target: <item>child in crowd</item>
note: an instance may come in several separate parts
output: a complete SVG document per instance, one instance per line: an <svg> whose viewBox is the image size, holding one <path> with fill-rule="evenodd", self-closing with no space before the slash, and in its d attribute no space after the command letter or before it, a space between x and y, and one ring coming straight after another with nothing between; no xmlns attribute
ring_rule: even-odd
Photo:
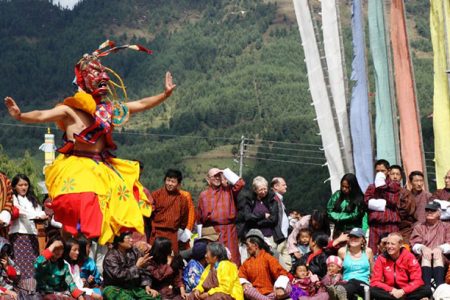
<svg viewBox="0 0 450 300"><path fill-rule="evenodd" d="M182 279L183 259L179 256L173 256L172 242L168 239L164 237L157 237L154 242L150 251L150 257L152 257L147 268L150 274L152 281L151 287L159 293L163 299L170 299L179 300L184 299L187 295L185 291L185 286Z"/></svg>
<svg viewBox="0 0 450 300"><path fill-rule="evenodd" d="M192 250L192 258L189 262L185 268L183 272L183 281L185 285L187 293L190 293L198 284L200 280L202 274L207 264L205 254L206 256L208 242L204 240L195 240Z"/></svg>
<svg viewBox="0 0 450 300"><path fill-rule="evenodd" d="M0 236L0 299L9 299L8 296L12 299L17 299L18 295L13 289L18 282L20 275L13 262L10 257L12 253L12 247L8 240Z"/></svg>
<svg viewBox="0 0 450 300"><path fill-rule="evenodd" d="M34 265L38 292L44 295L44 299L58 296L59 300L64 298L71 299L71 297L76 298L81 296L85 293L78 288L70 273L69 266L64 261L64 244L61 237L55 236L50 239L45 250L42 253L37 259Z"/></svg>
<svg viewBox="0 0 450 300"><path fill-rule="evenodd" d="M314 299L328 299L328 295L324 290L321 283L316 275L312 274L305 263L298 263L292 269L293 273L290 277L292 290L290 296L293 300Z"/></svg>
<svg viewBox="0 0 450 300"><path fill-rule="evenodd" d="M310 252L302 256L300 260L298 260L299 263L306 264L311 272L316 275L321 279L326 275L327 271L327 267L326 262L327 256L324 251L328 245L329 236L322 232L314 232L309 242Z"/></svg>
<svg viewBox="0 0 450 300"><path fill-rule="evenodd" d="M330 299L347 300L345 289L342 287L339 288L338 284L345 283L341 272L342 268L342 259L337 256L331 255L326 259L327 267L327 275L323 278L321 282L325 286L330 297Z"/></svg>
<svg viewBox="0 0 450 300"><path fill-rule="evenodd" d="M309 244L311 237L311 233L309 229L307 228L301 228L299 232L296 239L297 241L296 246L298 250L298 254L296 251L292 256L292 264L296 264L294 263L299 260L302 256L306 254L310 251Z"/></svg>
<svg viewBox="0 0 450 300"><path fill-rule="evenodd" d="M92 242L83 236L78 239L79 247L79 256L78 260L81 267L80 270L80 277L84 284L84 287L89 288L93 288L97 294L101 294L99 287L101 287L103 279L99 271L98 270L95 262L89 255Z"/></svg>
<svg viewBox="0 0 450 300"><path fill-rule="evenodd" d="M71 238L66 241L64 253L65 262L68 266L71 275L78 289L82 290L85 294L89 296L93 299L103 299L101 293L99 289L94 290L89 288L85 287L85 281L82 280L80 272L80 259L79 255L80 249L80 243L75 239Z"/></svg>

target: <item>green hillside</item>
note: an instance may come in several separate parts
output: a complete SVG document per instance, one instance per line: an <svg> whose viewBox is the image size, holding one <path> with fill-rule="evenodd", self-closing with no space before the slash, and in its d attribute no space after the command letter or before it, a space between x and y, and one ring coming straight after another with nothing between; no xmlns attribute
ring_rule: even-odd
<svg viewBox="0 0 450 300"><path fill-rule="evenodd" d="M247 156L258 159L245 158L244 176L248 183L257 173L269 179L274 175L286 177L289 186L288 207L309 211L314 207L324 205L330 194L326 167L321 166L325 161L319 147L320 139L309 92L303 53L291 1L229 0L206 1L168 0L84 0L71 11L58 8L49 1L29 0L0 1L0 56L1 62L0 93L14 97L24 110L39 108L50 108L72 93L73 66L83 53L91 51L107 38L119 43L140 43L154 50L153 56L127 52L109 56L102 61L121 75L125 81L131 100L163 91L163 74L170 69L178 88L168 101L154 110L135 116L123 130L115 135L119 145L118 155L125 158L142 160L145 166L143 181L151 190L161 185L165 169L172 167L180 168L186 177L185 188L192 191L195 199L204 185L203 178L208 168L214 165L238 170L238 165L234 162L242 135L250 139ZM432 75L427 1L412 0L407 2L419 99L423 116L431 113ZM27 149L35 159L42 159L42 153L36 149L43 141L45 127L18 127L4 124L16 124L1 106L2 124L0 131L0 141L5 152L12 158L21 157ZM351 35L349 25L350 7L342 0L343 30L345 40L347 65L351 63ZM431 139L431 121L424 119L423 129ZM431 140L427 140L426 146L431 148Z"/></svg>

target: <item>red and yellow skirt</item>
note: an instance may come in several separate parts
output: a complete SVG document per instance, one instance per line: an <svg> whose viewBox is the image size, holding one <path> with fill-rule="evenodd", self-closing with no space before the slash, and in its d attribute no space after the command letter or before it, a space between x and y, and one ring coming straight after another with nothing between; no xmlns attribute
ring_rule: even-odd
<svg viewBox="0 0 450 300"><path fill-rule="evenodd" d="M51 199L51 207L54 211L55 220L62 223L64 230L74 235L78 233L78 224L80 227L80 231L89 238L99 238L99 243L103 244L113 241L114 236L126 229L134 229L144 235L143 216L149 217L152 210L139 179L139 162L113 158L109 158L105 160L100 160L87 157L61 154L56 159L52 165L48 166L45 170L46 185Z"/></svg>

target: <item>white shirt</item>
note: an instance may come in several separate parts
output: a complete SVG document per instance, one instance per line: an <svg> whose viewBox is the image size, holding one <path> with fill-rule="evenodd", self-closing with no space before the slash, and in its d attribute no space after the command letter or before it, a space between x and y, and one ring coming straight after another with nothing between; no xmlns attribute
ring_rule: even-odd
<svg viewBox="0 0 450 300"><path fill-rule="evenodd" d="M13 221L8 234L18 233L25 234L32 234L37 235L37 230L34 222L32 219L43 217L46 215L39 203L36 208L33 206L32 202L25 197L18 195L14 195L13 200L13 205L19 209L19 218Z"/></svg>
<svg viewBox="0 0 450 300"><path fill-rule="evenodd" d="M282 216L281 231L285 238L289 237L288 236L289 221L288 217L285 212L285 206L283 202L283 195L277 192L274 193L279 197L282 209Z"/></svg>

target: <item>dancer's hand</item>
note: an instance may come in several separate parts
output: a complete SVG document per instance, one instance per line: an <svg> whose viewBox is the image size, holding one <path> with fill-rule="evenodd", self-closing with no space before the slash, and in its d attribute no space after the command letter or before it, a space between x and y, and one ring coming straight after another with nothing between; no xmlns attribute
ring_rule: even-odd
<svg viewBox="0 0 450 300"><path fill-rule="evenodd" d="M9 113L14 119L19 120L20 118L21 113L20 109L12 98L8 96L9 97L5 97L4 101Z"/></svg>
<svg viewBox="0 0 450 300"><path fill-rule="evenodd" d="M172 93L176 86L173 82L172 76L170 72L167 72L165 76L165 89L164 93L166 97L166 98L171 96Z"/></svg>

